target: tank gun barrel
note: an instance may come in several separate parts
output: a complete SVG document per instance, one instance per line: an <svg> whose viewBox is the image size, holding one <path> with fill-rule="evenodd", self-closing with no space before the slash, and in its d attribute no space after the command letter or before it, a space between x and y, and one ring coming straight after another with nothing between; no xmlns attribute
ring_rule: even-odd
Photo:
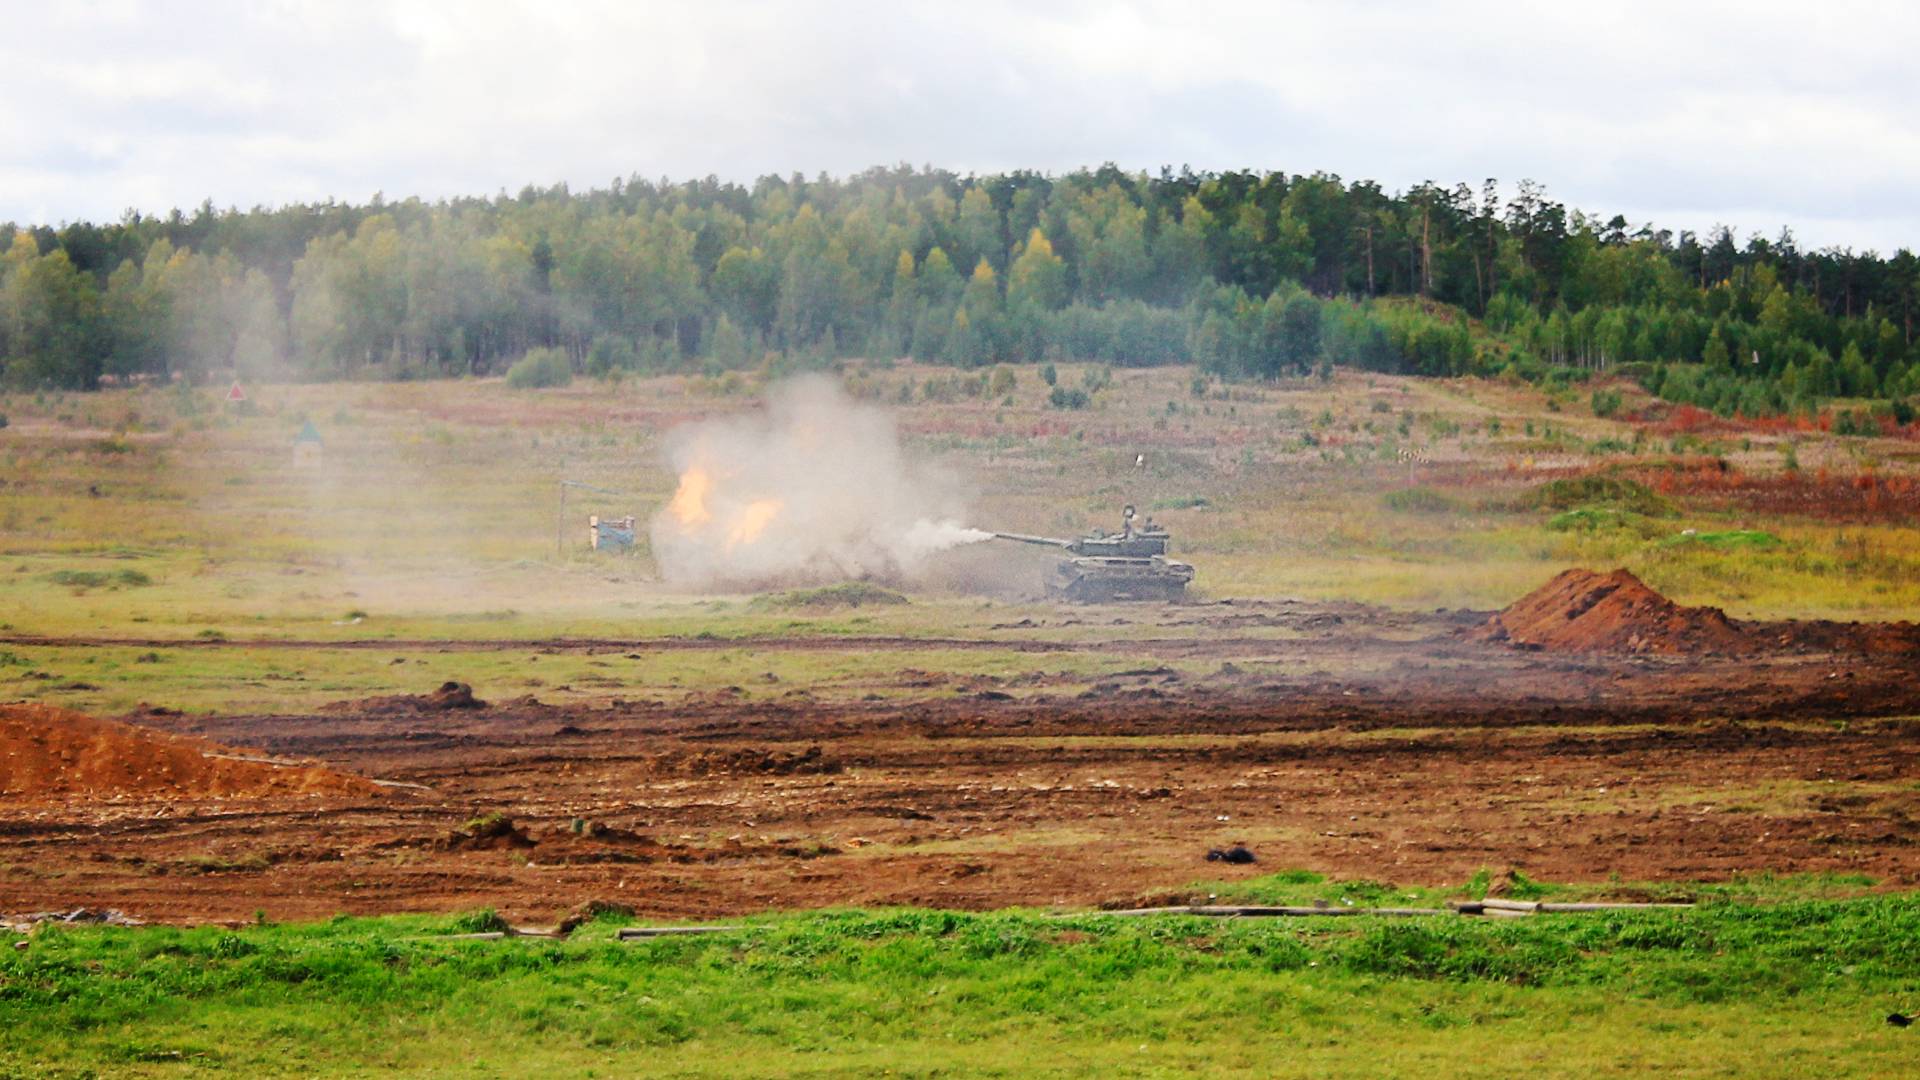
<svg viewBox="0 0 1920 1080"><path fill-rule="evenodd" d="M1073 541L1048 537L1001 532L996 532L992 534L995 539L1066 549L1073 547Z"/></svg>

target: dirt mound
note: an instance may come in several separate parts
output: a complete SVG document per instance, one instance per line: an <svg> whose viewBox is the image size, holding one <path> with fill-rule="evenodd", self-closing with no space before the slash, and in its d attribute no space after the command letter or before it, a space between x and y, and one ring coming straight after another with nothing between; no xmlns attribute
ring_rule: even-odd
<svg viewBox="0 0 1920 1080"><path fill-rule="evenodd" d="M496 813L476 818L450 833L439 845L444 850L502 850L512 848L526 848L534 846L535 841L508 816Z"/></svg>
<svg viewBox="0 0 1920 1080"><path fill-rule="evenodd" d="M1670 654L1730 653L1751 651L1755 645L1748 633L1716 607L1683 607L1656 592L1623 568L1607 574L1571 568L1494 616L1477 633L1481 639L1552 651L1601 651Z"/></svg>
<svg viewBox="0 0 1920 1080"><path fill-rule="evenodd" d="M356 701L334 703L323 707L331 711L348 711L380 714L485 709L489 704L475 697L469 684L447 680L436 690L425 695L409 694L377 696Z"/></svg>
<svg viewBox="0 0 1920 1080"><path fill-rule="evenodd" d="M367 780L320 767L246 760L234 749L201 739L159 731L44 705L18 704L0 706L0 799L38 798L75 795L180 798L223 798L304 795L377 795L386 791Z"/></svg>
<svg viewBox="0 0 1920 1080"><path fill-rule="evenodd" d="M688 776L695 777L750 774L790 775L819 775L837 773L842 769L841 763L825 757L820 746L814 745L801 752L780 752L750 748L657 755L649 761L650 771L656 775Z"/></svg>
<svg viewBox="0 0 1920 1080"><path fill-rule="evenodd" d="M1751 624L1750 628L1756 638L1784 649L1807 652L1855 652L1871 656L1920 654L1920 625L1905 621L1884 623L1872 622L1841 623L1825 620Z"/></svg>

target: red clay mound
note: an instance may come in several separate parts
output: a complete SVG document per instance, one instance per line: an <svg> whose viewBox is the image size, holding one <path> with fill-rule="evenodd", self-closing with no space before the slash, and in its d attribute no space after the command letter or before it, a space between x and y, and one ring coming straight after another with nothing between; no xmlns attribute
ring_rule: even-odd
<svg viewBox="0 0 1920 1080"><path fill-rule="evenodd" d="M231 749L206 740L149 729L44 705L0 705L0 799L30 799L73 795L173 798L218 798L321 795L362 796L382 794L387 790L367 780L321 767L276 765L206 755L236 753Z"/></svg>
<svg viewBox="0 0 1920 1080"><path fill-rule="evenodd" d="M1908 621L1892 622L1857 622L1841 623L1824 620L1810 621L1748 624L1754 635L1771 646L1802 652L1857 652L1868 655L1920 654L1920 626Z"/></svg>
<svg viewBox="0 0 1920 1080"><path fill-rule="evenodd" d="M1572 568L1492 617L1477 634L1484 640L1509 642L1524 647L1555 651L1599 651L1677 654L1746 652L1756 643L1718 608L1680 606L1651 589L1624 568L1606 574Z"/></svg>
<svg viewBox="0 0 1920 1080"><path fill-rule="evenodd" d="M453 710L486 709L489 704L474 697L470 685L448 680L432 693L421 695L404 694L372 697L355 701L333 703L322 707L328 710L383 714L448 711Z"/></svg>

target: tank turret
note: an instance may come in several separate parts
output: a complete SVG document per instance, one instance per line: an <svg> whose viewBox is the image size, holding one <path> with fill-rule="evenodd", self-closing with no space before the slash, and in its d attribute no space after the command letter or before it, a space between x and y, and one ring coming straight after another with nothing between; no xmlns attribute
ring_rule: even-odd
<svg viewBox="0 0 1920 1080"><path fill-rule="evenodd" d="M1057 548L1072 557L1060 560L1049 582L1049 593L1077 602L1098 602L1120 600L1178 600L1195 574L1192 566L1166 558L1170 533L1149 519L1137 528L1134 524L1136 512L1131 504L1124 509L1122 527L1118 533L1095 532L1073 540L1013 533L994 533L997 539Z"/></svg>

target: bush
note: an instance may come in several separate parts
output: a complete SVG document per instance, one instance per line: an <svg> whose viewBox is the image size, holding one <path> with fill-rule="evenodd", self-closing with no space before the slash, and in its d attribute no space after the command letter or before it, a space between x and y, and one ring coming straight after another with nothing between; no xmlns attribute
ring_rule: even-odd
<svg viewBox="0 0 1920 1080"><path fill-rule="evenodd" d="M615 335L602 335L594 339L589 349L586 362L586 373L597 378L607 378L616 374L635 371L639 365L639 357L632 342L627 338Z"/></svg>
<svg viewBox="0 0 1920 1080"><path fill-rule="evenodd" d="M988 376L984 373L970 375L951 375L943 377L930 377L922 384L921 395L925 401L935 403L949 403L963 398L977 399L988 392Z"/></svg>
<svg viewBox="0 0 1920 1080"><path fill-rule="evenodd" d="M1835 411L1830 431L1835 435L1851 437L1871 437L1881 434L1879 426L1871 416L1852 409Z"/></svg>
<svg viewBox="0 0 1920 1080"><path fill-rule="evenodd" d="M1421 486L1390 491L1383 496L1383 502L1389 509L1406 512L1433 513L1449 513L1459 508L1456 500L1444 493L1430 487Z"/></svg>
<svg viewBox="0 0 1920 1080"><path fill-rule="evenodd" d="M151 577L139 570L123 569L116 572L81 570L57 570L46 575L46 580L54 584L73 588L138 587L152 584Z"/></svg>
<svg viewBox="0 0 1920 1080"><path fill-rule="evenodd" d="M571 364L564 352L556 348L540 348L529 351L522 359L511 366L506 375L506 385L516 389L528 389L567 386L573 378Z"/></svg>
<svg viewBox="0 0 1920 1080"><path fill-rule="evenodd" d="M1049 403L1054 409L1071 410L1080 410L1088 408L1091 403L1091 396L1085 390L1055 386L1049 396Z"/></svg>
<svg viewBox="0 0 1920 1080"><path fill-rule="evenodd" d="M491 907L455 916L451 924L451 931L457 933L495 933L510 931L512 926ZM468 822L471 827L476 822Z"/></svg>
<svg viewBox="0 0 1920 1080"><path fill-rule="evenodd" d="M1618 413L1623 403L1622 395L1616 390L1600 389L1593 392L1591 396L1591 407L1595 416L1601 418L1610 418Z"/></svg>
<svg viewBox="0 0 1920 1080"><path fill-rule="evenodd" d="M1552 517L1547 523L1547 529L1558 532L1600 532L1629 527L1642 519L1623 511L1601 507L1586 507L1563 512Z"/></svg>
<svg viewBox="0 0 1920 1080"><path fill-rule="evenodd" d="M1664 516L1672 511L1668 503L1646 486L1628 478L1602 474L1596 474L1550 481L1533 489L1523 497L1523 504L1531 507L1561 511L1593 506L1613 507L1649 516Z"/></svg>

